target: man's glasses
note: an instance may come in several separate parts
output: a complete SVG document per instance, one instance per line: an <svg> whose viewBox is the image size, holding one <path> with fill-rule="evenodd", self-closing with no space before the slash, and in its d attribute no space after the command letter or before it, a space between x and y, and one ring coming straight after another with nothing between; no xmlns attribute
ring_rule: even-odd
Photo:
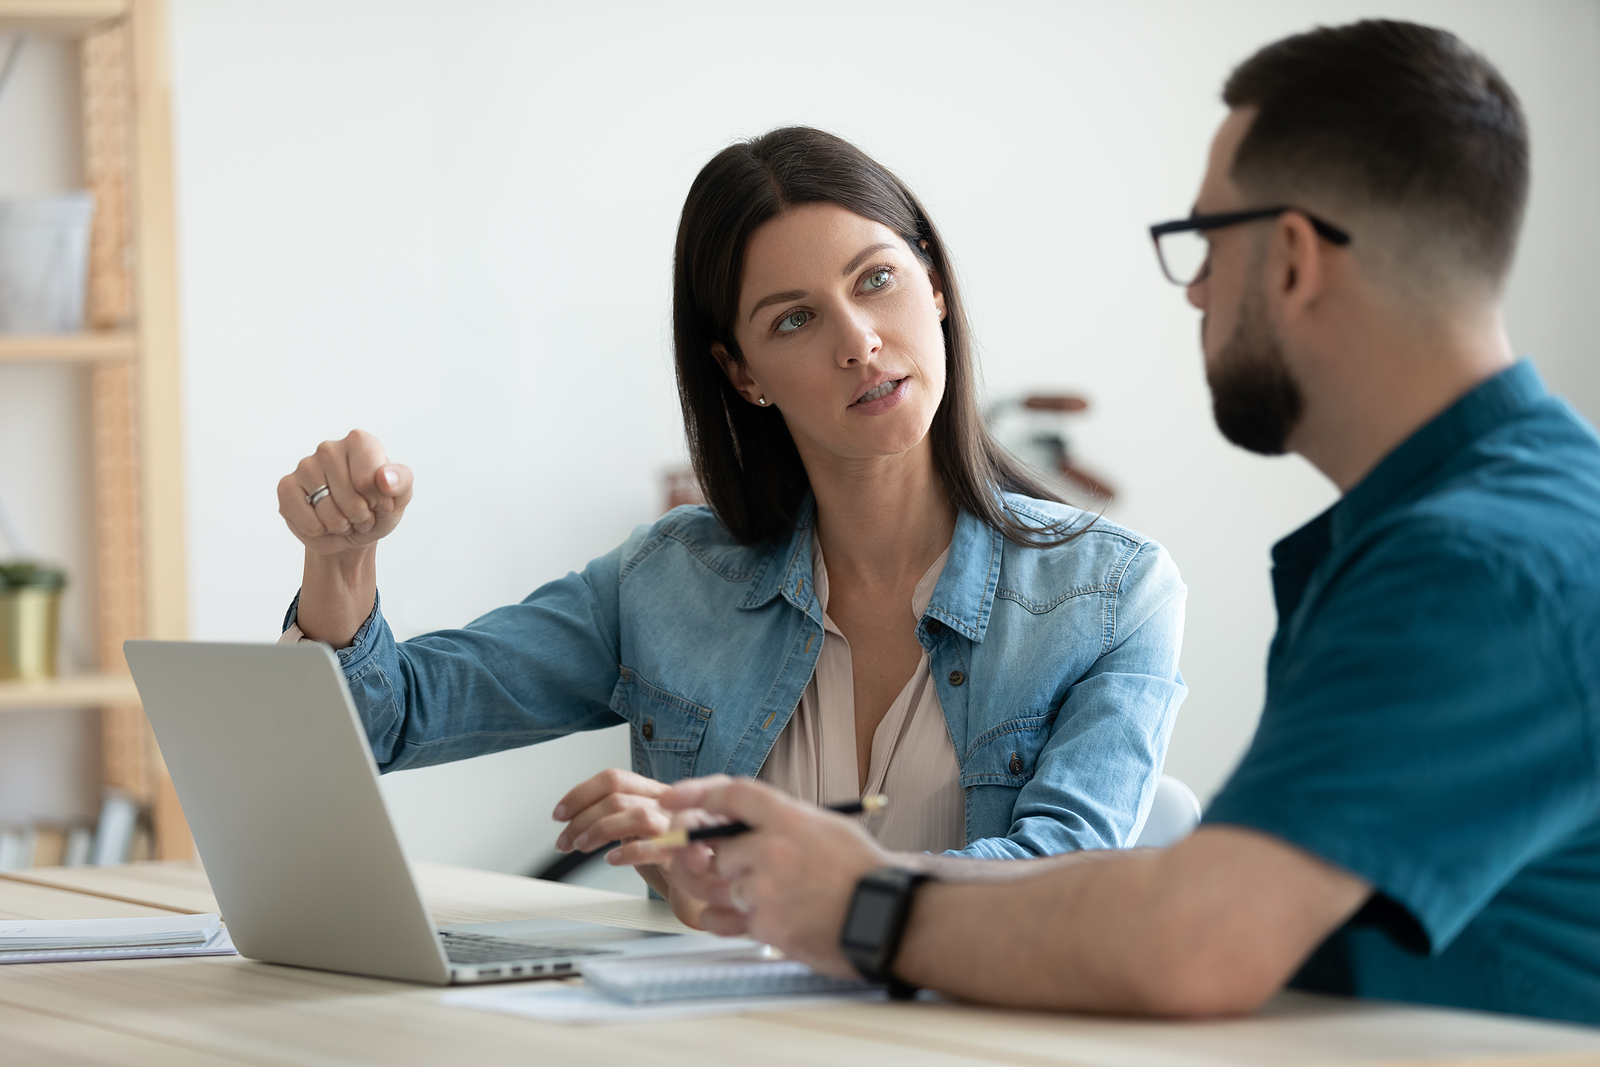
<svg viewBox="0 0 1600 1067"><path fill-rule="evenodd" d="M1286 212L1296 211L1305 216L1319 235L1335 245L1349 245L1351 238L1348 234L1325 221L1291 206L1281 206L1228 213L1192 216L1151 226L1150 232L1163 273L1174 284L1187 287L1202 281L1210 272L1210 246L1205 234L1209 231L1247 222L1276 217Z"/></svg>

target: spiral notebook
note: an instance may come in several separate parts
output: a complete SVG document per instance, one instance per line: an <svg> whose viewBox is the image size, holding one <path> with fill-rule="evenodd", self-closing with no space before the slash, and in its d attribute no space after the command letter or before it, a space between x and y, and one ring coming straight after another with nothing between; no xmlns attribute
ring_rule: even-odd
<svg viewBox="0 0 1600 1067"><path fill-rule="evenodd" d="M630 959L585 961L584 984L614 999L633 1005L689 999L854 992L877 988L860 980L835 978L815 972L805 964L762 949L739 948L735 950L679 956L656 956Z"/></svg>

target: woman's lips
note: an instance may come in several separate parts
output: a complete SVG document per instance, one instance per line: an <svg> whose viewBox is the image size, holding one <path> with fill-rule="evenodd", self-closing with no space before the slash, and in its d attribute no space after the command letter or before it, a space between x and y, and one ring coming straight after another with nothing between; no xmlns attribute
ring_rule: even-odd
<svg viewBox="0 0 1600 1067"><path fill-rule="evenodd" d="M887 411L896 406L905 399L909 388L909 376L888 381L864 394L862 398L850 405L849 410L868 415L876 415Z"/></svg>

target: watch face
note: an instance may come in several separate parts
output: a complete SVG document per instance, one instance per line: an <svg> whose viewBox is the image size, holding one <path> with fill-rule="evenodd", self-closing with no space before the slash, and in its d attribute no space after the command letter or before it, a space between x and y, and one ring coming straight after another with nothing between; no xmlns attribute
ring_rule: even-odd
<svg viewBox="0 0 1600 1067"><path fill-rule="evenodd" d="M895 889L863 886L856 896L855 905L851 910L842 937L843 941L853 944L875 947L881 945L887 934L893 915L898 894Z"/></svg>

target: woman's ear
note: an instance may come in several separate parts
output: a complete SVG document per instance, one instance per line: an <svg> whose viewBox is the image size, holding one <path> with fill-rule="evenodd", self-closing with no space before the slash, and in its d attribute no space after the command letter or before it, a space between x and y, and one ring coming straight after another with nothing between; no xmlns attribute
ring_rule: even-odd
<svg viewBox="0 0 1600 1067"><path fill-rule="evenodd" d="M750 375L746 365L733 357L722 343L714 341L711 345L711 353L735 389L748 402L762 406L768 406L759 386Z"/></svg>
<svg viewBox="0 0 1600 1067"><path fill-rule="evenodd" d="M929 279L939 320L943 321L946 316L946 310L945 297L943 289L942 280L937 271L929 270Z"/></svg>

